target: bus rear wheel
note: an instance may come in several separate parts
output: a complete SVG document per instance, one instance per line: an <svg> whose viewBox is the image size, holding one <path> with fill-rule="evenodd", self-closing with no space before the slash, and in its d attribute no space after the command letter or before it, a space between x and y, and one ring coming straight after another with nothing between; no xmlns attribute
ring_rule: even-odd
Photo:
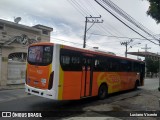
<svg viewBox="0 0 160 120"><path fill-rule="evenodd" d="M108 90L106 85L104 84L102 84L99 88L98 94L98 98L102 100L103 99L105 99L108 93Z"/></svg>
<svg viewBox="0 0 160 120"><path fill-rule="evenodd" d="M137 89L139 85L139 81L137 80L136 80L134 88L136 90Z"/></svg>

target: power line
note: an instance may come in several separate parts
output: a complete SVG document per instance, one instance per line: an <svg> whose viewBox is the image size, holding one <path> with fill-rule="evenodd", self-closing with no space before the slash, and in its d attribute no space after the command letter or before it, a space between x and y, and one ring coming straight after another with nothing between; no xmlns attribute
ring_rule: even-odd
<svg viewBox="0 0 160 120"><path fill-rule="evenodd" d="M79 45L83 45L80 43L72 42L65 39L56 38L54 37L50 37L53 39L60 40L58 41L66 42Z"/></svg>
<svg viewBox="0 0 160 120"><path fill-rule="evenodd" d="M86 0L85 1L81 0L76 1L78 2L81 8L85 9L88 14L86 15L90 15L97 16L101 14L95 14L96 11L92 10L94 9L90 10L91 6L90 3L89 5L87 1L89 0L86 1Z"/></svg>
<svg viewBox="0 0 160 120"><path fill-rule="evenodd" d="M82 13L85 13L87 15L91 14L82 7L81 6L76 0L71 0L72 3L76 6L82 11L84 12Z"/></svg>
<svg viewBox="0 0 160 120"><path fill-rule="evenodd" d="M88 8L89 6L93 11L95 13L98 15L100 15L100 14L96 9L92 3L94 3L89 1L91 0L85 0L86 4L88 4Z"/></svg>
<svg viewBox="0 0 160 120"><path fill-rule="evenodd" d="M109 0L104 0L102 1L106 4L113 10L124 18L137 27L150 36L156 40L159 41L157 38L152 35L150 30L149 30L141 24L128 14L124 11L111 1Z"/></svg>
<svg viewBox="0 0 160 120"><path fill-rule="evenodd" d="M80 13L80 14L85 17L84 13L82 12L80 11L82 11L74 2L70 2L73 0L69 1L71 0L66 0Z"/></svg>
<svg viewBox="0 0 160 120"><path fill-rule="evenodd" d="M122 39L120 38L125 39L136 39L141 40L145 40L147 39L137 38L133 38L127 37L115 36L111 36L103 34L93 33L89 33L93 35L103 36L110 37L118 38ZM155 40L153 39L148 39L151 40Z"/></svg>
<svg viewBox="0 0 160 120"><path fill-rule="evenodd" d="M111 30L111 29L108 31L107 29L106 28L113 28L112 29L113 30L122 35L122 33L121 33L115 28L113 27L115 26L110 25L108 21L107 24L106 24L101 25L103 24L97 24L101 27L103 28L101 29L103 29L111 34L113 33L109 32L109 31L112 31ZM97 13L97 14L101 14L97 11L99 10L95 10L97 9L91 4L93 3L88 0L86 0L84 1L89 3L88 7L89 5L91 7L92 5L93 9L91 9ZM103 26L105 25L106 26L107 25L107 27L105 27ZM115 32L114 31L114 33L115 33Z"/></svg>
<svg viewBox="0 0 160 120"><path fill-rule="evenodd" d="M136 33L147 40L157 45L160 45L150 40L138 32L127 24L117 16L112 12L104 6L99 2L96 0L95 1L102 7L113 16L119 21L125 25L125 26L129 28Z"/></svg>
<svg viewBox="0 0 160 120"><path fill-rule="evenodd" d="M80 13L84 16L85 15L89 15L87 14L91 15L88 13L93 13L94 10L94 13L99 13L96 9L92 3L93 2L86 0L88 1L85 0L85 4L83 1L69 0L71 1L68 0L68 2L72 2L70 4L72 3L72 7L73 6L77 9L75 10L79 9L77 10L81 12ZM103 25L98 24L100 25L95 25L101 27L105 33L107 30L107 33L111 34L112 35L114 34L112 33L117 34L114 32L111 33L111 29L108 30L109 27L104 27L104 23ZM113 31L118 31L118 33L123 34L121 33L116 29L112 26L110 25L111 28L115 30ZM108 23L106 24L105 25L105 26L110 24ZM87 3L89 7L87 7L86 6ZM90 7L92 10L88 9Z"/></svg>
<svg viewBox="0 0 160 120"><path fill-rule="evenodd" d="M106 29L100 24L97 24L99 25L95 25L105 33L112 35L114 34L110 31ZM100 30L99 29L99 31L100 31Z"/></svg>

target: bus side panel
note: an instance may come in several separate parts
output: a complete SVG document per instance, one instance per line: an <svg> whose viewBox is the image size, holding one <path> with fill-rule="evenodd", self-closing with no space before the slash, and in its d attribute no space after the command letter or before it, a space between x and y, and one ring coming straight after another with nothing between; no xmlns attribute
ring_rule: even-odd
<svg viewBox="0 0 160 120"><path fill-rule="evenodd" d="M124 72L120 72L118 73L121 81L121 87L120 91L127 90L129 88L129 84L130 82L128 80L128 74L130 73Z"/></svg>
<svg viewBox="0 0 160 120"><path fill-rule="evenodd" d="M121 91L126 90L133 89L135 85L136 80L140 79L139 78L136 72L122 72L120 73L119 73L121 81Z"/></svg>
<svg viewBox="0 0 160 120"><path fill-rule="evenodd" d="M100 86L102 83L106 83L108 87L108 93L111 93L116 92L121 90L121 82L119 74L115 72L94 72L93 77L94 78L93 81L93 87L92 91L93 95L97 95L98 94L98 90Z"/></svg>
<svg viewBox="0 0 160 120"><path fill-rule="evenodd" d="M135 81L140 78L138 77L136 72L129 72L131 73L125 72L94 72L93 75L93 81L92 92L92 96L94 96L98 95L98 90L100 86L102 83L106 83L108 87L108 93L112 93L125 90L133 89L135 84Z"/></svg>
<svg viewBox="0 0 160 120"><path fill-rule="evenodd" d="M98 74L99 76L100 72L93 72L93 76L92 87L92 96L97 96L98 94L98 90L100 85L98 83Z"/></svg>
<svg viewBox="0 0 160 120"><path fill-rule="evenodd" d="M80 99L81 86L81 82L82 72L66 71L64 73L64 77L63 92L63 100L79 99Z"/></svg>

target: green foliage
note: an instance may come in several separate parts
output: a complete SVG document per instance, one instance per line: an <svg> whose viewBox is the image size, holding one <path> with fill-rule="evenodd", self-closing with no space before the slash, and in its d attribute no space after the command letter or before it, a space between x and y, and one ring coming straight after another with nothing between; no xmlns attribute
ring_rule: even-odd
<svg viewBox="0 0 160 120"><path fill-rule="evenodd" d="M153 18L157 23L160 23L160 0L148 0L150 3L149 10L148 8L147 14Z"/></svg>
<svg viewBox="0 0 160 120"><path fill-rule="evenodd" d="M152 59L148 58L147 57L146 62L147 71L153 73L158 73L159 65L159 61L153 61Z"/></svg>

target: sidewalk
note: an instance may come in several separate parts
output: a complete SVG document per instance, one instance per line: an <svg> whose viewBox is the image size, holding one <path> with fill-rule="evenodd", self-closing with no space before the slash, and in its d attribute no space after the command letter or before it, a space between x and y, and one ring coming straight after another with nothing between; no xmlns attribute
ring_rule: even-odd
<svg viewBox="0 0 160 120"><path fill-rule="evenodd" d="M25 93L24 84L18 84L16 85L10 85L4 86L0 86L0 103L9 101L19 99L19 98L30 97Z"/></svg>
<svg viewBox="0 0 160 120"><path fill-rule="evenodd" d="M25 84L14 84L16 85L12 85L0 86L0 91L5 90L19 89L24 89L25 88Z"/></svg>

